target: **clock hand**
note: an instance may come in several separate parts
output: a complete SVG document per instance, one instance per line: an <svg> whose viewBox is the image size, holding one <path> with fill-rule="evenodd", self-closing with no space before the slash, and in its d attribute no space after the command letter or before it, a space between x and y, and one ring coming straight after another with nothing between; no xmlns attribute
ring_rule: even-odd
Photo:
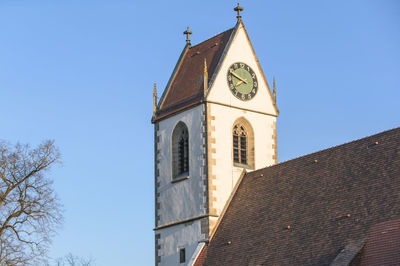
<svg viewBox="0 0 400 266"><path fill-rule="evenodd" d="M240 82L236 83L235 87L236 87L243 83L245 81L241 80L243 81L238 81Z"/></svg>
<svg viewBox="0 0 400 266"><path fill-rule="evenodd" d="M248 83L247 80L241 77L234 72L230 69L230 73L235 76L235 77L239 79L245 83L247 84Z"/></svg>

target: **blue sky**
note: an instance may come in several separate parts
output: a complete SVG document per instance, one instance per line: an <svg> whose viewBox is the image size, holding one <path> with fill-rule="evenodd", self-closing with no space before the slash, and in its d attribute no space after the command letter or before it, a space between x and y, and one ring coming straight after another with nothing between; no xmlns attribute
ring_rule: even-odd
<svg viewBox="0 0 400 266"><path fill-rule="evenodd" d="M154 224L153 129L151 123L153 82L157 82L160 95L185 44L185 37L182 33L188 25L193 32L192 43L196 44L235 25L234 1L198 1L58 0L0 0L0 139L36 145L45 139L54 139L62 152L63 165L53 169L51 175L55 181L55 187L66 211L64 225L54 240L50 255L55 258L70 252L80 256L95 258L97 265L154 265L153 229ZM244 8L243 19L267 79L271 82L274 75L277 80L277 98L280 115L278 119L278 152L279 162L400 126L400 2L396 0L360 0L310 1L285 0L253 1L245 0L240 3Z"/></svg>

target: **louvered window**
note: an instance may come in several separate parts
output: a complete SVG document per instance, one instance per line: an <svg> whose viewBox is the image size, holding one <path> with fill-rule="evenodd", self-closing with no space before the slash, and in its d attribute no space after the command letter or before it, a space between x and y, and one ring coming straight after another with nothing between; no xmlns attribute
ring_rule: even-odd
<svg viewBox="0 0 400 266"><path fill-rule="evenodd" d="M188 171L188 140L187 131L182 131L181 134L179 142L179 146L178 151L179 149L178 156L179 156L178 163L179 173L183 173Z"/></svg>
<svg viewBox="0 0 400 266"><path fill-rule="evenodd" d="M180 251L180 263L185 263L186 261L186 259L185 248L181 248Z"/></svg>
<svg viewBox="0 0 400 266"><path fill-rule="evenodd" d="M179 122L175 128L173 132L172 139L172 161L173 179L175 179L185 175L187 176L189 171L189 139L188 130L186 126L183 122Z"/></svg>

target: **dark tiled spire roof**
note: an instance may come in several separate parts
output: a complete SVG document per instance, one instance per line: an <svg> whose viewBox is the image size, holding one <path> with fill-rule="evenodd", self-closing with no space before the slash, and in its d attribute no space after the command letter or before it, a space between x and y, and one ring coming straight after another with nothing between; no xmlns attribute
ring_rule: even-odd
<svg viewBox="0 0 400 266"><path fill-rule="evenodd" d="M208 67L208 77L211 78L215 72L225 49L229 42L231 35L235 28L232 28L209 39L197 45L193 46L188 45L186 46L178 63L177 68L173 74L170 83L167 87L165 92L161 100L160 105L154 120L158 120L177 112L199 103L202 101L204 95L203 90L204 59L206 59Z"/></svg>
<svg viewBox="0 0 400 266"><path fill-rule="evenodd" d="M385 132L295 159L270 167L262 169L246 174L239 185L209 244L201 253L196 265L329 265L349 242L356 241L367 237L371 226L381 222L400 218L400 127Z"/></svg>

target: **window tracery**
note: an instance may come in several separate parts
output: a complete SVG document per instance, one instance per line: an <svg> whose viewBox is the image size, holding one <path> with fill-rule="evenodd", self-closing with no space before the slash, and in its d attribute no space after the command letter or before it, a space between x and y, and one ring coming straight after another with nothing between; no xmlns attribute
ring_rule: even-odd
<svg viewBox="0 0 400 266"><path fill-rule="evenodd" d="M254 135L253 130L250 124L246 119L242 117L236 120L232 129L233 145L232 144L233 158L233 164L238 167L248 168L250 169L254 168Z"/></svg>
<svg viewBox="0 0 400 266"><path fill-rule="evenodd" d="M245 129L243 125L235 125L233 131L233 152L234 162L238 163L247 164L247 134Z"/></svg>

